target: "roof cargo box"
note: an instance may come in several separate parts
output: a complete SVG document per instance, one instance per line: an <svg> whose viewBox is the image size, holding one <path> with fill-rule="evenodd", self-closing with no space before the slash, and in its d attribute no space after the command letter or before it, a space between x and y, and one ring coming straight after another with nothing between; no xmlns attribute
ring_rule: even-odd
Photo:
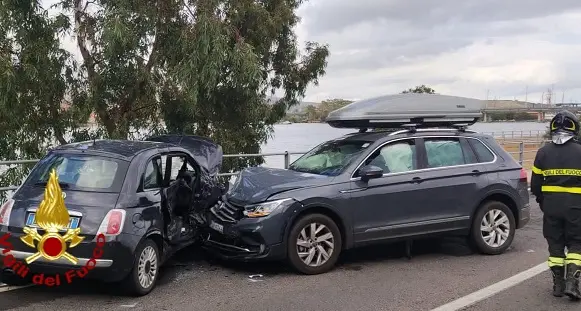
<svg viewBox="0 0 581 311"><path fill-rule="evenodd" d="M360 129L375 128L399 128L409 125L416 127L449 127L461 125L466 126L474 124L481 118L484 105L483 101L476 99L444 95L413 93L389 95L358 101L329 113L326 121L330 126L338 128L356 128Z"/></svg>

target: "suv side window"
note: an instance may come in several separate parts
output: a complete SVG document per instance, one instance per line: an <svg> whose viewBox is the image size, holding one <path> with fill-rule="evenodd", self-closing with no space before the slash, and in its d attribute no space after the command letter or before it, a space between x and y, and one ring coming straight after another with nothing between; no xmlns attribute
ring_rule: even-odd
<svg viewBox="0 0 581 311"><path fill-rule="evenodd" d="M365 165L373 165L382 168L385 173L398 173L410 171L417 169L416 145L414 140L402 140L397 142L388 143L376 151L366 160Z"/></svg>
<svg viewBox="0 0 581 311"><path fill-rule="evenodd" d="M476 139L467 139L469 143L475 152L477 156L480 163L484 163L493 161L494 159L494 155L480 140Z"/></svg>
<svg viewBox="0 0 581 311"><path fill-rule="evenodd" d="M161 161L160 157L156 157L148 162L144 173L143 180L143 190L160 188L162 185L162 180Z"/></svg>
<svg viewBox="0 0 581 311"><path fill-rule="evenodd" d="M454 166L466 164L460 140L456 138L425 138L425 147L427 155L428 167L432 168Z"/></svg>

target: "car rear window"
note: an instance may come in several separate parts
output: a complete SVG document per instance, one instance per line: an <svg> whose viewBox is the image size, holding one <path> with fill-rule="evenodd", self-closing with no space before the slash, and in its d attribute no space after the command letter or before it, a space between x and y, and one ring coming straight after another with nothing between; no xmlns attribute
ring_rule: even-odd
<svg viewBox="0 0 581 311"><path fill-rule="evenodd" d="M68 189L84 191L109 192L119 192L122 186L129 162L106 157L91 155L53 153L42 159L31 173L30 177L27 181L28 185L39 186L45 186L48 179L50 171L56 170L62 189Z"/></svg>
<svg viewBox="0 0 581 311"><path fill-rule="evenodd" d="M480 163L484 163L493 161L494 159L494 154L480 141L476 139L468 139L469 142L472 147L476 153L477 156Z"/></svg>

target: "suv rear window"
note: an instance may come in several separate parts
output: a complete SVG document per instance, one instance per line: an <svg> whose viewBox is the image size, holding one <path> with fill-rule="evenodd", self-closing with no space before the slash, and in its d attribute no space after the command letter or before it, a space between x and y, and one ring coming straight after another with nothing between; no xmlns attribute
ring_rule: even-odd
<svg viewBox="0 0 581 311"><path fill-rule="evenodd" d="M62 188L83 191L108 192L120 192L129 163L125 161L104 157L92 155L65 154L59 153L53 153L42 159L31 173L30 177L27 181L28 185L39 186L45 186L48 179L50 171L56 170Z"/></svg>
<svg viewBox="0 0 581 311"><path fill-rule="evenodd" d="M459 139L451 138L425 138L425 147L427 155L428 165L430 168L454 166L466 164L464 157L463 150Z"/></svg>
<svg viewBox="0 0 581 311"><path fill-rule="evenodd" d="M467 139L469 143L472 147L476 154L478 158L479 162L483 163L488 162L490 162L494 160L494 155L483 143L476 139Z"/></svg>

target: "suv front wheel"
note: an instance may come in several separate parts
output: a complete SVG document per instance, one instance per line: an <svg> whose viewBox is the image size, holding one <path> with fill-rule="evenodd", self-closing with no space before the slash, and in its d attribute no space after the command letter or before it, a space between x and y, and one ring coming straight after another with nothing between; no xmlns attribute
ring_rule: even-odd
<svg viewBox="0 0 581 311"><path fill-rule="evenodd" d="M317 274L324 273L332 269L337 262L342 246L342 238L337 224L330 217L320 214L308 214L297 221L290 230L287 248L288 258L291 264L295 269L304 274Z"/></svg>
<svg viewBox="0 0 581 311"><path fill-rule="evenodd" d="M493 255L497 255L505 252L510 246L514 238L516 226L515 218L511 210L504 203L496 201L489 201L482 205L477 211L473 221L471 232L471 241L478 251L484 254Z"/></svg>

